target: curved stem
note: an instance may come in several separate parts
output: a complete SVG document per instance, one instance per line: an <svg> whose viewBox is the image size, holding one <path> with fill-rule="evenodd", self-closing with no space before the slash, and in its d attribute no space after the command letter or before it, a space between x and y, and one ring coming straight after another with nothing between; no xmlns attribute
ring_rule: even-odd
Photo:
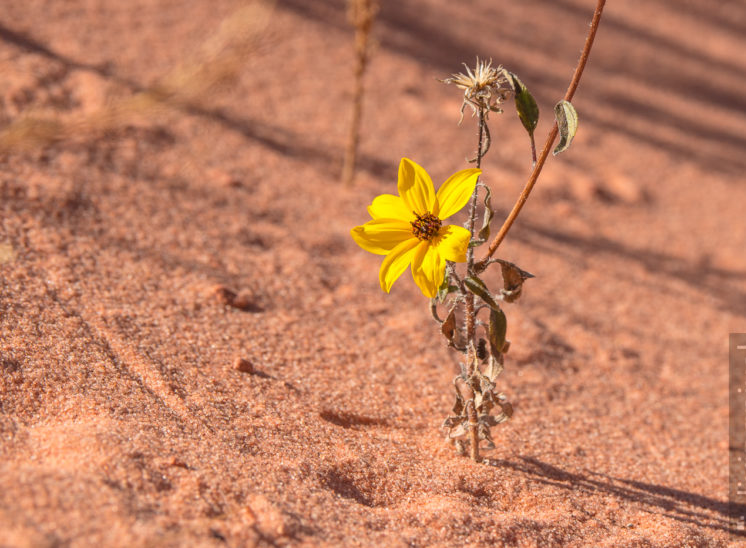
<svg viewBox="0 0 746 548"><path fill-rule="evenodd" d="M548 157L554 141L559 133L556 120L547 137L545 144L530 176L513 208L495 237L490 243L487 253L479 262L480 267L494 254L512 226L531 192ZM592 47L606 0L598 0L585 44L571 81L566 92L564 100L571 101L578 86Z"/></svg>

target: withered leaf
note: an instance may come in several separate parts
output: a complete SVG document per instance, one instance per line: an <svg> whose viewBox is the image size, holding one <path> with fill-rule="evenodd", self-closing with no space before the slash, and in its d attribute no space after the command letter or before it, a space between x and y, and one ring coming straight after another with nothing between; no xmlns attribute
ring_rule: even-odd
<svg viewBox="0 0 746 548"><path fill-rule="evenodd" d="M485 371L485 375L492 381L494 382L496 378L500 375L503 370L502 357L501 355L497 356L492 355L490 358L489 362Z"/></svg>
<svg viewBox="0 0 746 548"><path fill-rule="evenodd" d="M484 424L480 422L478 429L478 435L479 439L485 441L484 449L490 450L495 449L495 445L488 427Z"/></svg>
<svg viewBox="0 0 746 548"><path fill-rule="evenodd" d="M499 306L491 294L483 281L476 276L465 278L464 283L471 292L481 298L491 309L499 309Z"/></svg>
<svg viewBox="0 0 746 548"><path fill-rule="evenodd" d="M502 292L505 302L514 302L521 294L524 281L535 276L523 270L514 264L510 262L498 259L501 266L504 288Z"/></svg>
<svg viewBox="0 0 746 548"><path fill-rule="evenodd" d="M483 397L484 396L480 393L478 392L474 394L474 405L478 410L482 403Z"/></svg>
<svg viewBox="0 0 746 548"><path fill-rule="evenodd" d="M482 227L478 233L478 239L484 242L490 237L490 225L495 212L491 207L491 191L489 187L485 185L484 187L486 191L484 199L484 205L485 209L484 214Z"/></svg>
<svg viewBox="0 0 746 548"><path fill-rule="evenodd" d="M490 393L496 386L489 378L485 376L480 376L480 386L482 394Z"/></svg>
<svg viewBox="0 0 746 548"><path fill-rule="evenodd" d="M467 431L467 427L466 426L463 422L459 424L448 433L448 437L451 438L456 438L465 435Z"/></svg>
<svg viewBox="0 0 746 548"><path fill-rule="evenodd" d="M443 424L442 427L445 428L452 428L464 421L463 417L456 416L452 416L445 419Z"/></svg>
<svg viewBox="0 0 746 548"><path fill-rule="evenodd" d="M506 396L502 393L497 395L497 403L500 407L505 415L509 418L513 416L513 409L512 404L508 401Z"/></svg>
<svg viewBox="0 0 746 548"><path fill-rule="evenodd" d="M567 101L563 100L555 105L555 115L560 135L560 141L553 151L554 156L566 150L570 145L577 131L578 125L578 115L573 105Z"/></svg>
<svg viewBox="0 0 746 548"><path fill-rule="evenodd" d="M441 325L441 331L444 336L449 342L450 346L455 344L454 339L456 332L455 304L449 311L449 312L445 319Z"/></svg>
<svg viewBox="0 0 746 548"><path fill-rule="evenodd" d="M452 408L452 413L457 416L461 415L464 409L464 404L463 400L460 396L454 404Z"/></svg>
<svg viewBox="0 0 746 548"><path fill-rule="evenodd" d="M484 339L480 338L478 342L476 350L477 358L481 361L485 360L488 356L486 346L486 342Z"/></svg>
<svg viewBox="0 0 746 548"><path fill-rule="evenodd" d="M492 355L497 359L501 356L506 339L507 325L507 320L503 310L498 308L490 311L489 331L490 349Z"/></svg>

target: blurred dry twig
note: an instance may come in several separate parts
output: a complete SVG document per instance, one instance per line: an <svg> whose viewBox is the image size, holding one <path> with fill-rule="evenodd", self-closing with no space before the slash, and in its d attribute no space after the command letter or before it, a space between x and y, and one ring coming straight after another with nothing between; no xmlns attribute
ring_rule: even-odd
<svg viewBox="0 0 746 548"><path fill-rule="evenodd" d="M258 39L269 23L276 0L256 0L240 8L223 20L218 30L203 43L197 52L171 70L148 88L133 95L111 101L105 106L91 113L84 114L78 113L67 116L37 112L26 113L0 131L0 153L31 149L61 141L86 137L129 123L134 116L153 116L166 109L193 107L206 98L217 87L236 78L245 62L246 57L256 46Z"/></svg>
<svg viewBox="0 0 746 548"><path fill-rule="evenodd" d="M342 181L347 185L352 185L357 158L357 153L362 115L363 93L363 79L369 58L369 50L370 34L375 17L379 9L378 0L349 0L348 16L355 29L355 47L356 63L354 75L354 88L352 104L352 116L345 153L342 174Z"/></svg>

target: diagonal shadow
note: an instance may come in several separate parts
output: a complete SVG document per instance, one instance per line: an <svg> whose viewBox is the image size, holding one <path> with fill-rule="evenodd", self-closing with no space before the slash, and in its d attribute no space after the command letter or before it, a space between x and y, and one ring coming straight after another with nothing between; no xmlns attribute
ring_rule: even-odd
<svg viewBox="0 0 746 548"><path fill-rule="evenodd" d="M625 480L590 471L585 474L573 473L541 461L533 457L519 457L519 462L500 459L490 459L489 463L494 466L508 468L532 477L543 484L588 494L601 494L641 504L648 507L653 511L658 508L663 515L672 519L705 528L727 532L734 535L746 536L746 534L732 526L729 516L746 513L746 505L731 505L727 502L685 491L632 480ZM691 510L690 507L695 507L700 510Z"/></svg>
<svg viewBox="0 0 746 548"><path fill-rule="evenodd" d="M744 67L735 62L709 56L683 40L673 40L617 19L607 13L601 27L619 43L645 43L648 52L643 63L628 63L626 58L594 57L594 70L601 74L623 75L637 82L654 82L656 97L675 96L689 100L724 106L733 112L746 113L746 99L740 90L720 85L719 78L740 79L744 73ZM419 6L398 2L384 5L375 31L386 48L438 69L446 74L460 69L462 61L472 59L475 54L489 58L491 51L500 50L503 58L521 59L533 51L555 51L557 31L547 32L524 32L524 26L498 26L499 9L488 6L481 30L477 29L468 37L457 37L442 19L423 17ZM594 108L583 111L584 119L615 133L622 133L635 142L641 142L686 158L714 170L727 173L741 173L746 167L746 156L739 153L746 144L746 138L701 118L675 116L654 97L642 105L620 91L611 97L590 90L583 100L594 102ZM345 19L343 3L337 0L320 0L311 3L304 0L282 0L281 5L305 17L349 33L350 27ZM523 80L531 83L532 90L540 103L551 104L567 83L566 77L529 63L519 69ZM563 0L546 5L544 9L581 20L590 19L588 10ZM676 65L676 70L659 70L662 55ZM612 113L613 123L591 111L601 108ZM660 127L677 130L662 136ZM625 124L624 120L633 116L638 124ZM720 143L718 147L707 146L714 141ZM703 78L703 74L719 76Z"/></svg>
<svg viewBox="0 0 746 548"><path fill-rule="evenodd" d="M146 88L131 80L114 75L106 64L96 65L88 63L83 63L61 54L52 50L42 43L27 35L13 30L7 27L0 22L0 40L21 48L28 52L41 55L51 60L58 62L67 68L93 72L105 78L107 78L134 91L142 91Z"/></svg>
<svg viewBox="0 0 746 548"><path fill-rule="evenodd" d="M307 161L328 172L329 165L337 165L341 175L341 154L336 154L327 147L311 143L291 130L270 126L261 122L227 113L220 109L207 107L191 102L165 101L169 106L195 116L207 118L225 127L282 155L294 157ZM29 52L39 54L63 65L67 68L92 72L126 87L134 93L148 91L149 88L136 81L120 77L107 67L80 62L58 53L32 38L9 28L0 23L0 40L13 44ZM358 168L379 178L390 171L391 161L363 153L358 160Z"/></svg>
<svg viewBox="0 0 746 548"><path fill-rule="evenodd" d="M693 263L665 252L629 246L617 241L599 235L583 236L562 231L555 228L549 228L528 220L522 220L521 225L527 229L514 232L512 237L529 245L536 245L535 236L545 238L559 244L563 244L587 255L603 253L613 254L627 261L639 264L658 277L668 277L680 280L700 292L704 292L718 300L721 308L741 317L746 316L746 290L738 288L728 282L746 280L746 270L730 270L714 266L705 261ZM557 250L551 246L544 246L544 250L558 254Z"/></svg>

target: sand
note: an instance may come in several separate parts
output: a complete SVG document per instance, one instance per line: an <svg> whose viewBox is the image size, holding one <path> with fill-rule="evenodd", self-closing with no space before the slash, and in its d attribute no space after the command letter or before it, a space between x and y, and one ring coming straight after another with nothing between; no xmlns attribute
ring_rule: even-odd
<svg viewBox="0 0 746 548"><path fill-rule="evenodd" d="M426 167L437 184L466 164L477 143L474 119L459 122L460 93L438 82L481 55L516 72L537 98L542 115L536 135L541 142L550 127L552 106L563 95L583 43L594 2L581 0L511 2L424 0L385 2L373 32L377 42L366 79L360 170L352 188L339 183L352 91L353 41L342 0L283 0L270 11L244 11L237 0L131 2L29 0L4 4L0 25L0 546L726 546L736 538L728 521L728 333L746 330L746 184L746 7L738 2L639 0L609 2L586 73L575 98L581 126L570 150L551 160L499 255L533 273L519 301L505 306L511 347L499 385L515 407L514 419L493 429L497 447L481 465L459 456L442 440L459 358L438 336L426 302L407 274L385 295L378 286L379 257L363 252L349 237L350 228L367 220L365 208L377 194L395 192L397 165L404 155ZM494 141L483 168L502 222L530 171L528 140L515 115L491 116ZM500 287L499 268L485 275L490 286Z"/></svg>

